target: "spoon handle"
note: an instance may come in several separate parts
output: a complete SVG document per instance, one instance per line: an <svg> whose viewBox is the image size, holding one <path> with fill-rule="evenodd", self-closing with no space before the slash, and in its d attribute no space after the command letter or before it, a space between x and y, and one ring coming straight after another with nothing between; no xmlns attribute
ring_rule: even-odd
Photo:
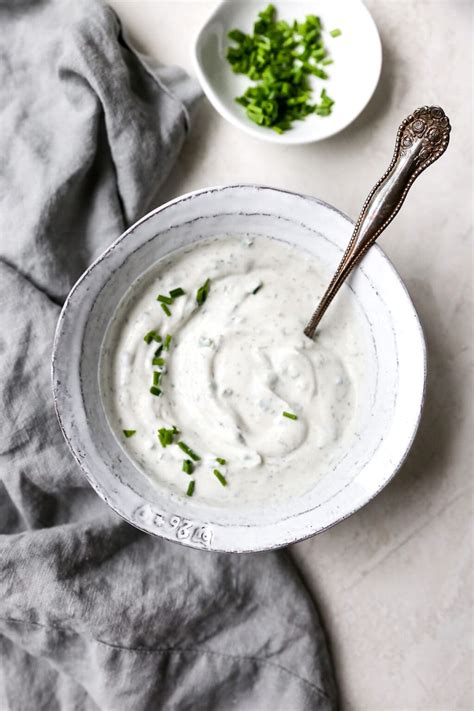
<svg viewBox="0 0 474 711"><path fill-rule="evenodd" d="M448 118L440 107L435 106L429 107L425 106L417 109L404 120L398 129L393 158L387 170L370 192L362 208L346 251L317 309L303 332L309 337L313 339L316 328L325 312L342 284L357 263L362 259L373 244L394 218L400 209L411 186L420 173L440 157L445 151L448 145L451 126Z"/></svg>

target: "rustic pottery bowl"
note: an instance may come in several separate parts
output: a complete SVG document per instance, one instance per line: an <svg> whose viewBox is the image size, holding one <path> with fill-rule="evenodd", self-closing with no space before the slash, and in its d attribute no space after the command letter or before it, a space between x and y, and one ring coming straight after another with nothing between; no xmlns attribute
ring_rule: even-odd
<svg viewBox="0 0 474 711"><path fill-rule="evenodd" d="M99 367L104 336L118 304L129 287L152 263L176 249L215 235L261 234L280 239L311 252L331 276L352 233L353 223L336 209L316 199L263 186L236 186L205 189L180 197L151 212L123 234L81 277L68 297L58 322L53 355L53 388L57 412L62 431L76 459L94 490L122 517L144 531L200 549L241 552L268 549L286 545L322 531L354 513L375 496L395 474L407 454L416 432L422 407L426 370L425 345L418 317L400 277L379 247L374 246L347 284L367 345L367 366L364 390L359 399L360 437L344 458L303 496L263 507L221 508L200 502L198 497L178 497L157 486L135 466L122 449L109 427L99 389Z"/></svg>

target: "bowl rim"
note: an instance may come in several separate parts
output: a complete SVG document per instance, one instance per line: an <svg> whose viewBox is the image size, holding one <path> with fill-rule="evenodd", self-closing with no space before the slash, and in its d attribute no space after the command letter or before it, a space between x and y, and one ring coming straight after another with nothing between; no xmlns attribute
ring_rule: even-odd
<svg viewBox="0 0 474 711"><path fill-rule="evenodd" d="M280 135L271 130L264 132L247 120L237 118L227 107L225 103L211 85L198 57L198 49L203 36L208 26L219 13L223 5L228 4L230 0L221 0L197 32L192 43L191 52L191 60L199 82L209 102L218 113L233 126L241 130L254 138L270 143L282 145L303 145L320 142L330 138L343 131L357 119L371 101L380 80L383 61L383 49L379 31L372 15L363 0L351 0L358 4L366 15L367 21L372 25L377 46L377 52L373 64L376 69L374 81L366 100L359 110L338 127L321 136L312 137L292 136L290 131Z"/></svg>
<svg viewBox="0 0 474 711"><path fill-rule="evenodd" d="M117 245L141 225L150 220L156 215L180 203L205 193L249 189L259 191L263 190L290 196L313 202L341 217L353 227L354 222L342 211L327 202L316 197L285 189L253 183L238 183L204 187L178 196L147 213L128 228L107 247L91 264L78 279L70 290L59 315L54 337L51 361L51 375L54 406L60 429L73 456L92 488L112 510L131 525L149 534L189 547L202 550L202 546L194 545L190 541L172 537L151 527L142 526L131 519L109 500L106 490L90 471L71 439L61 414L63 395L57 372L57 351L67 310L76 292L88 278L98 264L102 262ZM210 552L234 553L248 553L278 549L308 539L325 531L348 518L371 502L393 479L404 463L412 446L418 431L426 395L427 365L427 348L421 322L407 288L391 261L377 243L370 249L378 251L380 258L384 261L403 291L417 330L421 347L422 379L420 396L411 435L407 440L404 450L397 455L397 461L393 466L389 475L384 478L378 487L371 491L353 508L337 516L329 523L302 535L298 534L290 541L279 541L273 544L257 545L247 548L237 546L222 548L213 545Z"/></svg>

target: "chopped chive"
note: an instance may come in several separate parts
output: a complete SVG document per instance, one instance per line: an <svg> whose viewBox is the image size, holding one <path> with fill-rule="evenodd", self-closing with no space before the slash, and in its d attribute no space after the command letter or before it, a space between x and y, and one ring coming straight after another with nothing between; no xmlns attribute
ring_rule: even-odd
<svg viewBox="0 0 474 711"><path fill-rule="evenodd" d="M295 414L285 411L281 414L285 417L292 420L298 420L297 414L296 416Z"/></svg>
<svg viewBox="0 0 474 711"><path fill-rule="evenodd" d="M213 472L214 474L221 484L223 486L227 486L227 481L226 479L219 470L215 469L214 470Z"/></svg>
<svg viewBox="0 0 474 711"><path fill-rule="evenodd" d="M227 36L234 44L228 48L226 57L234 73L247 76L252 84L235 100L244 110L247 117L262 128L272 129L279 134L292 128L293 122L304 119L316 111L312 99L311 74L325 80L327 76L320 64L328 54L324 45L320 19L314 14L307 15L302 22L288 22L277 17L277 9L270 3L258 16L251 31L247 34L238 29L231 30Z"/></svg>
<svg viewBox="0 0 474 711"><path fill-rule="evenodd" d="M210 279L208 278L204 283L197 291L196 296L196 300L199 306L203 305L207 298L210 290Z"/></svg>
<svg viewBox="0 0 474 711"><path fill-rule="evenodd" d="M342 32L339 28L337 28L333 30L328 33L334 38L339 36L343 33Z"/></svg>
<svg viewBox="0 0 474 711"><path fill-rule="evenodd" d="M331 99L328 95L325 89L323 88L321 92L320 99L321 97L322 102L321 106L330 108L334 104L334 100Z"/></svg>
<svg viewBox="0 0 474 711"><path fill-rule="evenodd" d="M171 312L168 307L165 303L161 303L161 307L167 316L169 317L171 316Z"/></svg>
<svg viewBox="0 0 474 711"><path fill-rule="evenodd" d="M123 433L126 438L129 438L133 436L136 432L136 430L123 430Z"/></svg>
<svg viewBox="0 0 474 711"><path fill-rule="evenodd" d="M155 350L154 354L154 358L155 358L159 357L163 349L163 346L161 345Z"/></svg>
<svg viewBox="0 0 474 711"><path fill-rule="evenodd" d="M257 294L259 290L263 287L263 283L260 283L252 292L253 295Z"/></svg>
<svg viewBox="0 0 474 711"><path fill-rule="evenodd" d="M163 366L166 362L164 358L159 357L157 358L153 358L152 361L152 365L155 366Z"/></svg>
<svg viewBox="0 0 474 711"><path fill-rule="evenodd" d="M173 303L173 299L171 296L169 297L161 294L156 297L156 300L163 304L171 305Z"/></svg>
<svg viewBox="0 0 474 711"><path fill-rule="evenodd" d="M161 342L161 339L162 340L160 336L156 331L152 330L151 329L144 337L144 341L148 344L152 343L150 342L152 341Z"/></svg>
<svg viewBox="0 0 474 711"><path fill-rule="evenodd" d="M198 454L194 452L191 448L182 441L180 441L177 443L183 452L184 451L192 460L197 461L199 461L201 458Z"/></svg>
<svg viewBox="0 0 474 711"><path fill-rule="evenodd" d="M331 58L325 58L327 59L323 59L321 63L322 65L327 66L333 63L334 60Z"/></svg>
<svg viewBox="0 0 474 711"><path fill-rule="evenodd" d="M181 287L170 290L170 296L174 299L186 294L184 293L186 293Z"/></svg>
<svg viewBox="0 0 474 711"><path fill-rule="evenodd" d="M225 458L217 457L216 460L220 465L225 465L227 463Z"/></svg>
<svg viewBox="0 0 474 711"><path fill-rule="evenodd" d="M312 52L312 56L318 61L319 60L323 60L326 55L326 51L324 47L319 47Z"/></svg>
<svg viewBox="0 0 474 711"><path fill-rule="evenodd" d="M172 336L168 334L165 338L163 344L163 349L168 351L171 343L172 337Z"/></svg>
<svg viewBox="0 0 474 711"><path fill-rule="evenodd" d="M157 371L154 371L153 374L153 385L155 386L159 385L160 377L161 377L161 373Z"/></svg>
<svg viewBox="0 0 474 711"><path fill-rule="evenodd" d="M164 427L157 430L158 437L161 444L163 448L173 443L174 438L179 432L175 426L170 429Z"/></svg>
<svg viewBox="0 0 474 711"><path fill-rule="evenodd" d="M194 480L190 482L189 483L186 493L187 496L192 496L194 492L195 488L195 482Z"/></svg>
<svg viewBox="0 0 474 711"><path fill-rule="evenodd" d="M182 470L184 472L189 475L193 474L194 466L192 460L188 459L187 459L183 461Z"/></svg>
<svg viewBox="0 0 474 711"><path fill-rule="evenodd" d="M150 393L157 397L161 395L162 392L161 389L155 386L152 386L150 389Z"/></svg>

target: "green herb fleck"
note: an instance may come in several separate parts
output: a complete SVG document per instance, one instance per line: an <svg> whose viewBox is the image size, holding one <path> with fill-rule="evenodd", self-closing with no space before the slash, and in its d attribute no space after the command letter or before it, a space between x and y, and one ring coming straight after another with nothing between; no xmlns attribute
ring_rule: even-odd
<svg viewBox="0 0 474 711"><path fill-rule="evenodd" d="M321 92L320 99L321 97L321 102L320 106L328 107L330 108L334 104L334 100L331 99L328 95L325 89L323 88Z"/></svg>
<svg viewBox="0 0 474 711"><path fill-rule="evenodd" d="M213 472L214 474L221 484L223 486L227 486L227 481L226 479L219 470L215 469L214 470Z"/></svg>
<svg viewBox="0 0 474 711"><path fill-rule="evenodd" d="M226 459L219 457L217 457L216 460L220 465L225 465L227 463Z"/></svg>
<svg viewBox="0 0 474 711"><path fill-rule="evenodd" d="M195 488L195 482L194 480L190 482L189 483L186 493L187 496L192 496L194 492Z"/></svg>
<svg viewBox="0 0 474 711"><path fill-rule="evenodd" d="M339 28L335 28L337 29L331 30L329 34L334 38L339 36L343 33L342 32Z"/></svg>
<svg viewBox="0 0 474 711"><path fill-rule="evenodd" d="M161 373L157 371L154 371L153 374L153 385L155 386L159 385L160 377L161 377Z"/></svg>
<svg viewBox="0 0 474 711"><path fill-rule="evenodd" d="M154 354L154 358L155 358L159 357L163 349L163 346L161 345L155 350Z"/></svg>
<svg viewBox="0 0 474 711"><path fill-rule="evenodd" d="M252 292L253 295L257 294L263 286L263 283L260 283Z"/></svg>
<svg viewBox="0 0 474 711"><path fill-rule="evenodd" d="M172 336L168 334L165 338L163 344L163 349L167 351L168 351L171 343L172 337Z"/></svg>
<svg viewBox="0 0 474 711"><path fill-rule="evenodd" d="M184 293L186 293L181 287L170 290L170 297L172 297L174 299L186 294Z"/></svg>
<svg viewBox="0 0 474 711"><path fill-rule="evenodd" d="M153 341L160 342L162 340L160 336L156 331L152 330L151 329L144 337L144 341L148 344L149 344Z"/></svg>
<svg viewBox="0 0 474 711"><path fill-rule="evenodd" d="M163 448L164 448L173 443L174 438L179 432L177 428L174 426L171 428L161 428L157 430L158 437L161 444Z"/></svg>
<svg viewBox="0 0 474 711"><path fill-rule="evenodd" d="M161 307L165 314L169 317L171 316L171 312L167 305L165 303L161 303Z"/></svg>
<svg viewBox="0 0 474 711"><path fill-rule="evenodd" d="M228 32L228 38L237 44L228 48L227 57L233 71L247 76L252 83L243 94L235 99L245 110L247 117L259 126L270 128L280 134L292 128L294 121L303 119L316 111L316 104L312 103L312 87L310 81L311 74L323 80L329 78L321 66L327 56L322 36L321 20L315 15L306 15L304 22L289 23L276 18L276 8L271 4L260 13L253 27L253 34L247 34L237 29Z"/></svg>
<svg viewBox="0 0 474 711"><path fill-rule="evenodd" d="M322 107L318 106L316 109L316 111L317 115L322 116L329 116L331 112L330 108L326 107Z"/></svg>
<svg viewBox="0 0 474 711"><path fill-rule="evenodd" d="M150 393L154 395L155 396L160 396L162 392L161 389L155 386L151 386L153 387L150 387Z"/></svg>
<svg viewBox="0 0 474 711"><path fill-rule="evenodd" d="M191 459L195 461L199 461L201 458L198 454L194 452L191 448L182 441L179 441L177 444L185 454L187 454Z"/></svg>
<svg viewBox="0 0 474 711"><path fill-rule="evenodd" d="M136 430L123 430L123 433L126 438L130 438L131 437L135 434L136 434Z"/></svg>
<svg viewBox="0 0 474 711"><path fill-rule="evenodd" d="M192 461L193 460L187 459L183 461L182 470L184 472L189 475L193 474L194 469L194 465Z"/></svg>
<svg viewBox="0 0 474 711"><path fill-rule="evenodd" d="M208 278L204 283L197 291L196 296L196 300L199 306L203 305L207 298L210 290L210 279Z"/></svg>
<svg viewBox="0 0 474 711"><path fill-rule="evenodd" d="M285 411L281 414L285 417L292 420L298 420L297 414L296 416L295 414Z"/></svg>
<svg viewBox="0 0 474 711"><path fill-rule="evenodd" d="M156 300L163 304L171 305L173 303L173 299L171 296L169 297L161 294L156 297Z"/></svg>
<svg viewBox="0 0 474 711"><path fill-rule="evenodd" d="M153 358L152 363L153 366L163 366L166 362L164 358L158 357L157 358Z"/></svg>

